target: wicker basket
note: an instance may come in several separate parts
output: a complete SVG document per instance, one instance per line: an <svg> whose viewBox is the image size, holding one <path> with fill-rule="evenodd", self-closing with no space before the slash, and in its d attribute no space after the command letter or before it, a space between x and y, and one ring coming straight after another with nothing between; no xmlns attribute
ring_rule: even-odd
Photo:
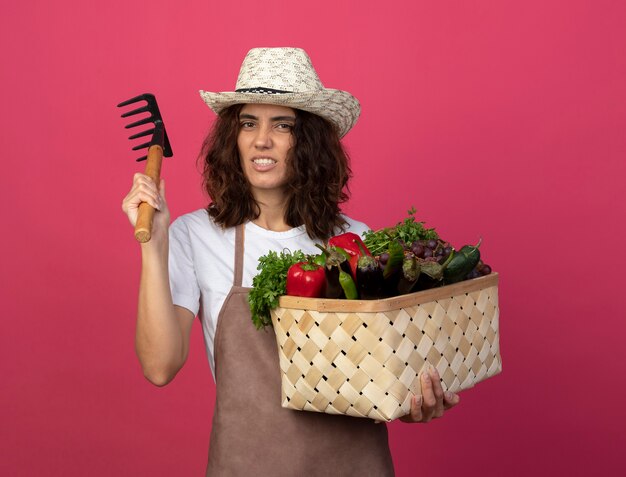
<svg viewBox="0 0 626 477"><path fill-rule="evenodd" d="M271 314L278 347L282 377L282 406L291 409L340 414L390 421L409 413L411 396L421 394L419 374L431 364L440 372L443 390L460 391L501 372L498 327L498 273L493 274L442 287L381 300L334 300L283 296Z"/></svg>

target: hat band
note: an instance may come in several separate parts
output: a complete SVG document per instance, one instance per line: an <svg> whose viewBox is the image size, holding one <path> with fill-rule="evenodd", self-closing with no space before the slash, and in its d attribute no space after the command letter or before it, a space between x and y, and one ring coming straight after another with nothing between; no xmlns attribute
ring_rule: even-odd
<svg viewBox="0 0 626 477"><path fill-rule="evenodd" d="M285 94L292 93L291 91L287 91L268 88L262 87L255 87L253 88L244 88L236 89L235 92L240 93L251 93L266 94L270 95L275 94Z"/></svg>

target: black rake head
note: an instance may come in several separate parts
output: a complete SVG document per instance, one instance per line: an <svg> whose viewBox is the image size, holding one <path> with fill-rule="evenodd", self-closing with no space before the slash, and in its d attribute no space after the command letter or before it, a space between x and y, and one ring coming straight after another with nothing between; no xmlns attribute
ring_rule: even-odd
<svg viewBox="0 0 626 477"><path fill-rule="evenodd" d="M132 140L142 137L152 135L151 141L136 146L131 149L134 151L147 148L153 145L160 145L163 149L163 155L170 158L173 154L160 111L154 95L149 93L145 93L122 102L117 105L117 107L123 107L141 101L146 101L146 105L124 113L120 116L123 118L143 113L150 113L150 115L125 126L126 130L146 124L151 123L155 126L130 136L129 139ZM147 156L137 158L137 162L146 160Z"/></svg>

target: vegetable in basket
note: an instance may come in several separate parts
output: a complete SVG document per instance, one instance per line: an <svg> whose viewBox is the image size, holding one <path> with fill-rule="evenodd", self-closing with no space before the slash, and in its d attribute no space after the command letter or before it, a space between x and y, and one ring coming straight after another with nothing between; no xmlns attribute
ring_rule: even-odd
<svg viewBox="0 0 626 477"><path fill-rule="evenodd" d="M482 239L480 239L476 246L467 245L463 246L452 258L444 269L444 279L447 284L451 284L465 279L468 274L477 266L480 260L480 253L479 249Z"/></svg>
<svg viewBox="0 0 626 477"><path fill-rule="evenodd" d="M349 255L349 259L348 260L350 265L352 276L356 278L356 272L359 258L363 255L372 255L362 240L356 233L348 232L330 238L328 241L328 247L339 247Z"/></svg>
<svg viewBox="0 0 626 477"><path fill-rule="evenodd" d="M326 277L324 267L315 263L313 258L309 257L306 261L302 261L295 264L290 267L287 274L286 289L287 295L307 297L324 297L326 288Z"/></svg>
<svg viewBox="0 0 626 477"><path fill-rule="evenodd" d="M386 296L392 296L397 295L397 288L402 272L402 267L404 259L404 248L401 243L397 241L392 241L386 253L387 255L386 261L383 268L383 277L384 281L383 286L383 291Z"/></svg>
<svg viewBox="0 0 626 477"><path fill-rule="evenodd" d="M404 248L399 242L395 241L389 245L387 252L387 259L383 269L383 276L385 280L389 279L397 273L402 269L402 265L404 258Z"/></svg>
<svg viewBox="0 0 626 477"><path fill-rule="evenodd" d="M278 298L286 293L286 281L288 270L295 263L306 260L303 252L299 251L292 252L285 250L279 254L275 252L271 251L266 255L259 258L259 263L257 268L259 272L253 279L253 286L248 296L253 322L258 330L259 329L272 324L270 310L278 306Z"/></svg>
<svg viewBox="0 0 626 477"><path fill-rule="evenodd" d="M413 206L408 212L408 217L394 226L366 232L363 241L373 256L380 255L386 252L391 243L399 241L407 246L417 241L437 240L440 238L434 228L428 228L424 227L424 222L418 222L415 218L416 209Z"/></svg>
<svg viewBox="0 0 626 477"><path fill-rule="evenodd" d="M377 259L369 254L363 253L363 255L358 259L356 273L356 281L359 293L361 299L377 299L383 297L383 271Z"/></svg>
<svg viewBox="0 0 626 477"><path fill-rule="evenodd" d="M351 271L349 260L350 256L342 247L324 247L320 245L316 245L322 252L325 257L326 290L325 297L333 299L346 298L353 295L352 285L356 288L352 280Z"/></svg>
<svg viewBox="0 0 626 477"><path fill-rule="evenodd" d="M412 252L408 252L405 256L402 266L402 276L399 281L397 287L399 294L408 294L413 290L418 281L421 271L421 267Z"/></svg>

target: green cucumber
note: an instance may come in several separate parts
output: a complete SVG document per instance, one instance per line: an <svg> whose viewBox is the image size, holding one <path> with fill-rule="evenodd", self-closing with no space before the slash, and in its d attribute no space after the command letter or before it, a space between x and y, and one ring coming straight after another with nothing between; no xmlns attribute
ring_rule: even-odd
<svg viewBox="0 0 626 477"><path fill-rule="evenodd" d="M404 248L399 242L395 241L389 245L388 252L389 258L384 268L383 272L383 276L385 280L391 277L397 272L401 270L404 258Z"/></svg>
<svg viewBox="0 0 626 477"><path fill-rule="evenodd" d="M358 299L358 293L355 282L350 274L340 269L339 276L339 282L347 299Z"/></svg>
<svg viewBox="0 0 626 477"><path fill-rule="evenodd" d="M480 259L480 253L479 249L482 239L480 239L476 246L467 245L463 246L459 251L455 253L451 260L448 262L443 271L443 276L446 283L447 284L455 283L464 280L466 275L470 273L477 265Z"/></svg>

